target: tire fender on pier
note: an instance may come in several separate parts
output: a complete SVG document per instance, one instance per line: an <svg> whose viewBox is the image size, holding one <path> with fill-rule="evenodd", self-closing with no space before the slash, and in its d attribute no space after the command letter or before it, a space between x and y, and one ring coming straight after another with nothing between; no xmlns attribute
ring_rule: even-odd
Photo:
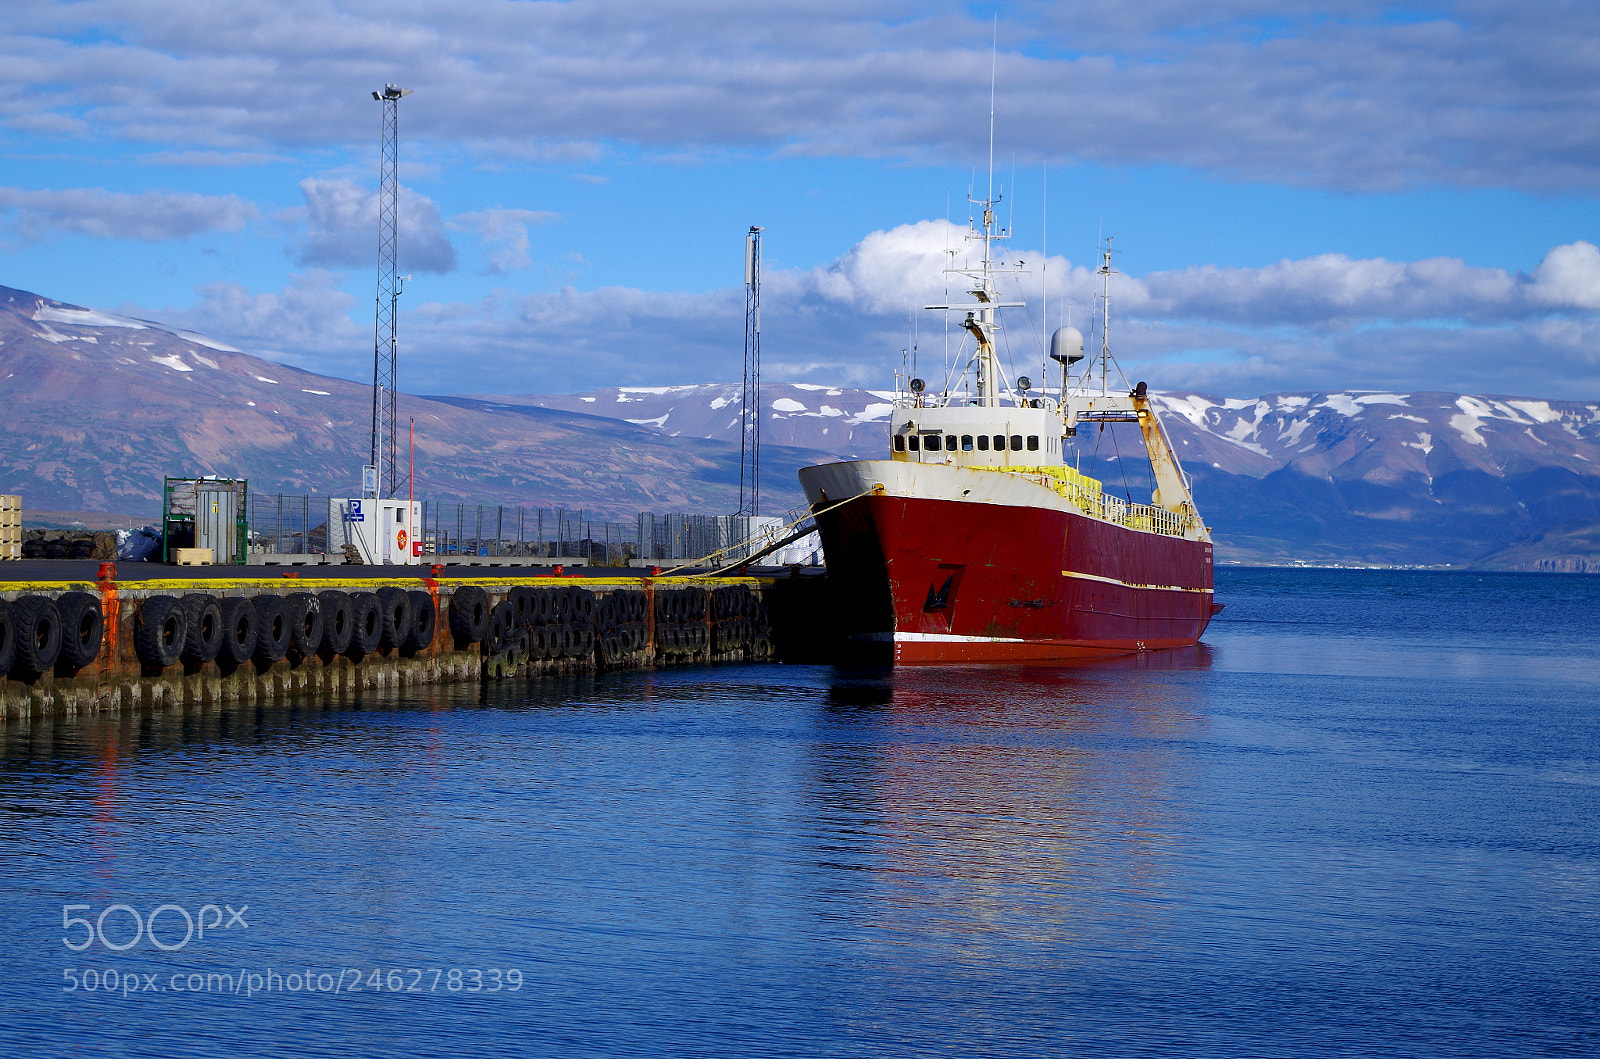
<svg viewBox="0 0 1600 1059"><path fill-rule="evenodd" d="M257 622L257 637L255 657L262 662L270 664L286 657L291 641L291 629L283 598L270 594L262 594L253 598L252 603L256 612Z"/></svg>
<svg viewBox="0 0 1600 1059"><path fill-rule="evenodd" d="M301 658L314 654L321 646L324 634L324 619L322 606L316 594L308 592L299 592L283 597L290 633L290 650Z"/></svg>
<svg viewBox="0 0 1600 1059"><path fill-rule="evenodd" d="M495 605L490 614L486 631L482 638L484 652L491 654L497 654L503 652L515 630L515 606L508 600Z"/></svg>
<svg viewBox="0 0 1600 1059"><path fill-rule="evenodd" d="M351 600L349 594L338 590L319 592L319 602L322 615L322 634L321 648L335 655L345 654L349 649L354 627L354 620Z"/></svg>
<svg viewBox="0 0 1600 1059"><path fill-rule="evenodd" d="M139 606L136 623L134 642L137 655L144 665L160 669L173 665L179 661L187 638L187 626L181 601L174 596L158 595L145 599Z"/></svg>
<svg viewBox="0 0 1600 1059"><path fill-rule="evenodd" d="M216 660L222 647L223 639L223 623L220 605L215 597L203 592L184 596L183 601L187 630L184 648L181 654L182 661L191 665L199 665Z"/></svg>
<svg viewBox="0 0 1600 1059"><path fill-rule="evenodd" d="M532 624L537 606L535 589L519 586L511 589L508 597L514 608L516 623L520 626Z"/></svg>
<svg viewBox="0 0 1600 1059"><path fill-rule="evenodd" d="M61 646L56 663L57 669L73 673L90 665L98 658L104 637L105 622L100 600L95 594L80 591L64 593L56 601L61 623Z"/></svg>
<svg viewBox="0 0 1600 1059"><path fill-rule="evenodd" d="M391 649L397 649L408 643L412 635L412 605L406 590L398 587L383 587L376 593L381 606L382 624L381 646Z"/></svg>
<svg viewBox="0 0 1600 1059"><path fill-rule="evenodd" d="M358 659L377 650L383 640L384 624L382 603L376 593L358 592L350 595L352 627L348 653Z"/></svg>
<svg viewBox="0 0 1600 1059"><path fill-rule="evenodd" d="M408 594L411 607L412 619L409 628L409 634L405 646L413 650L421 650L431 647L435 638L437 619L435 604L430 593L423 590L411 590Z"/></svg>
<svg viewBox="0 0 1600 1059"><path fill-rule="evenodd" d="M248 598L235 596L221 598L218 603L221 624L220 643L218 658L233 666L241 665L251 657L255 650L258 632L255 608Z"/></svg>
<svg viewBox="0 0 1600 1059"><path fill-rule="evenodd" d="M53 668L60 646L60 627L59 614L52 599L37 595L19 596L12 606L16 625L16 655L14 665L32 676L43 673Z"/></svg>
<svg viewBox="0 0 1600 1059"><path fill-rule="evenodd" d="M462 644L478 643L483 640L488 618L488 607L487 592L476 586L463 586L456 589L450 598L448 616L451 633Z"/></svg>

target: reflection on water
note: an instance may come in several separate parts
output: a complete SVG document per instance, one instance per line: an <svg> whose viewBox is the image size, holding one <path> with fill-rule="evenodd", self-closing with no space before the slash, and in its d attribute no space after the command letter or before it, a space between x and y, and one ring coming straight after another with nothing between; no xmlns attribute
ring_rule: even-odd
<svg viewBox="0 0 1600 1059"><path fill-rule="evenodd" d="M875 928L893 933L937 930L950 936L964 956L975 956L989 944L1082 945L1114 923L1125 945L1144 932L1164 905L1160 890L1166 862L1186 823L1178 792L1192 781L1178 746L1202 732L1205 720L1192 684L1130 684L1068 668L940 668L836 678L829 685L824 737L813 745L817 826L831 841L823 851L841 869L877 869Z"/></svg>
<svg viewBox="0 0 1600 1059"><path fill-rule="evenodd" d="M219 876L269 915L283 916L275 891L316 895L307 912L321 927L296 933L279 923L271 950L291 953L330 927L366 959L406 948L420 892L492 890L500 901L523 893L546 925L637 931L640 919L726 935L711 951L728 960L779 921L793 924L778 949L848 937L891 977L921 963L930 938L949 959L1009 962L1050 948L1138 944L1162 909L1163 876L1188 820L1177 793L1193 779L1178 747L1205 727L1198 685L1127 682L1135 663L1091 671L1044 667L873 672L758 668L584 679L475 692L425 688L388 703L337 700L47 721L7 728L0 743L8 851L50 836L30 874L12 872L10 881L82 895L98 907L161 887L215 890ZM449 912L434 907L435 927L459 934Z"/></svg>
<svg viewBox="0 0 1600 1059"><path fill-rule="evenodd" d="M1594 1038L1593 1000L1557 983L1581 980L1600 898L1600 773L1577 748L1600 742L1584 668L1528 664L1550 650L1549 623L1518 641L1502 628L1519 622L1501 583L1496 657L1515 680L1436 661L1451 601L1428 596L1385 638L1358 592L1326 599L1266 582L1256 598L1240 591L1206 646L1081 667L939 668L873 671L763 666L648 672L348 699L44 721L0 729L0 929L9 977L0 978L0 1040L6 1053L217 1054L241 1039L263 1054L1201 1054L1530 1052ZM517 967L529 985L519 995L67 996L61 972L92 963L152 975L236 968ZM62 906L214 902L249 905L250 928L179 952L69 953L62 946ZM1277 638L1262 629L1309 613L1322 627ZM1334 617L1360 612L1364 628L1346 634ZM1593 626L1568 615L1571 638Z"/></svg>

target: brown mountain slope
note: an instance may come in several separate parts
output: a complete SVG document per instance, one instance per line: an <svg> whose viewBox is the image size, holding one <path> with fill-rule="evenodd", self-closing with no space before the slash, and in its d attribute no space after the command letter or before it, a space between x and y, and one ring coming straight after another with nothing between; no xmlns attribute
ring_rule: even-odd
<svg viewBox="0 0 1600 1059"><path fill-rule="evenodd" d="M0 492L21 494L28 508L155 512L164 476L212 474L247 477L256 491L338 495L356 489L370 443L370 388L277 364L157 324L99 313L0 286L0 395L8 426L0 440ZM639 510L731 511L737 503L738 457L725 443L673 437L607 418L532 407L498 414L430 399L402 396L399 416L416 421L417 494L431 499L582 508L610 517L630 517ZM800 503L792 468L824 454L793 450L772 452L772 505Z"/></svg>

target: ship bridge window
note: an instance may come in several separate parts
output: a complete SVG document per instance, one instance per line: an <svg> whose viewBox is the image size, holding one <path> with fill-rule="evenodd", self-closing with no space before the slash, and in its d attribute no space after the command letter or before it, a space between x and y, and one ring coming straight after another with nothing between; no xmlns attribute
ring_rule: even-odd
<svg viewBox="0 0 1600 1059"><path fill-rule="evenodd" d="M893 449L897 452L903 452L906 448L905 436L896 434L893 439Z"/></svg>
<svg viewBox="0 0 1600 1059"><path fill-rule="evenodd" d="M918 435L909 435L908 442L909 450L913 452L919 451L920 445Z"/></svg>
<svg viewBox="0 0 1600 1059"><path fill-rule="evenodd" d="M1010 447L1012 451L1022 451L1023 447L1023 438L1019 435L1012 435L1010 439Z"/></svg>
<svg viewBox="0 0 1600 1059"><path fill-rule="evenodd" d="M1027 451L1039 451L1039 437L1036 435L1027 436Z"/></svg>
<svg viewBox="0 0 1600 1059"><path fill-rule="evenodd" d="M941 435L935 434L926 436L925 445L927 451L939 451L941 447Z"/></svg>
<svg viewBox="0 0 1600 1059"><path fill-rule="evenodd" d="M953 435L949 435L945 437L945 450L953 452L957 450L957 438Z"/></svg>
<svg viewBox="0 0 1600 1059"><path fill-rule="evenodd" d="M961 445L962 451L972 451L974 447L974 438L970 435L963 435L961 438Z"/></svg>
<svg viewBox="0 0 1600 1059"><path fill-rule="evenodd" d="M1006 440L1004 435L995 435L993 443L994 449L997 451L1004 451L1006 447Z"/></svg>
<svg viewBox="0 0 1600 1059"><path fill-rule="evenodd" d="M989 436L985 435L979 435L976 439L976 444L978 451L988 451L990 447Z"/></svg>

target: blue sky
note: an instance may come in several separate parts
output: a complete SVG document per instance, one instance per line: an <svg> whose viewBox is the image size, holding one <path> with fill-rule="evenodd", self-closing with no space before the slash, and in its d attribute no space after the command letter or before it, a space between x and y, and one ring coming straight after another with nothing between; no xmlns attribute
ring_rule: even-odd
<svg viewBox="0 0 1600 1059"><path fill-rule="evenodd" d="M416 392L545 392L736 379L742 347L741 247L749 224L766 227L765 360L769 379L885 386L907 341L912 307L942 293L943 248L960 243L968 184L987 185L990 33L998 33L994 180L1005 186L1015 254L1033 267L1022 292L1052 317L1090 312L1097 238L1117 237L1117 350L1126 368L1156 385L1236 396L1314 388L1438 390L1600 398L1600 5L1561 2L1416 4L1161 0L986 5L814 0L808 3L404 2L21 0L8 5L0 77L0 284L203 331L246 350L349 379L370 377L379 107L369 93L390 81L414 90L402 103L402 387Z"/></svg>

